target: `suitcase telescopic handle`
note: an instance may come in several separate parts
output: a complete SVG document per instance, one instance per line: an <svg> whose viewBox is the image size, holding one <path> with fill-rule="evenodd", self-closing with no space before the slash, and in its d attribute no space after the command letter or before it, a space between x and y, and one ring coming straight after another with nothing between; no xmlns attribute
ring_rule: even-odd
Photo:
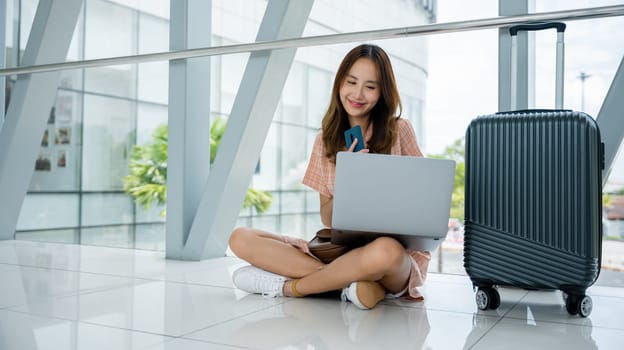
<svg viewBox="0 0 624 350"><path fill-rule="evenodd" d="M536 31L548 29L557 29L557 32L565 32L566 24L562 22L537 22L533 23L523 24L513 26L509 28L510 35L515 36L520 31Z"/></svg>
<svg viewBox="0 0 624 350"><path fill-rule="evenodd" d="M564 33L566 28L566 24L562 22L536 22L524 24L516 25L509 28L509 32L511 37L511 70L510 109L514 111L517 107L517 34L520 31L537 31L547 29L557 29L556 71L555 90L555 109L563 109L564 75Z"/></svg>

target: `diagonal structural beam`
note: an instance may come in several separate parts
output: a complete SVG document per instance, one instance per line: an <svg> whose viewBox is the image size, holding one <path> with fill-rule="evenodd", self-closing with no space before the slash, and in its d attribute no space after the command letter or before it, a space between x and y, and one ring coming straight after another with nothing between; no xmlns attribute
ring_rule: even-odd
<svg viewBox="0 0 624 350"><path fill-rule="evenodd" d="M183 259L194 260L223 256L227 248L227 241L237 219L247 189L266 137L284 85L297 49L282 49L278 50L254 52L250 55L214 165L210 175L184 248ZM302 34L314 0L289 1L285 0L271 0L268 4L256 40L261 41L298 37Z"/></svg>
<svg viewBox="0 0 624 350"><path fill-rule="evenodd" d="M621 96L624 96L624 57L623 57L617 70L611 85L596 119L600 129L602 139L605 145L605 168L603 172L603 187L608 179L611 169L619 148L624 138L624 101Z"/></svg>
<svg viewBox="0 0 624 350"><path fill-rule="evenodd" d="M54 103L60 75L59 71L53 72L20 75L16 81L5 120L0 133L0 239L13 239L19 213L31 179L50 109ZM22 61L22 66L28 66L65 61L68 50L81 8L82 0L66 0L60 1L40 0L37 9Z"/></svg>

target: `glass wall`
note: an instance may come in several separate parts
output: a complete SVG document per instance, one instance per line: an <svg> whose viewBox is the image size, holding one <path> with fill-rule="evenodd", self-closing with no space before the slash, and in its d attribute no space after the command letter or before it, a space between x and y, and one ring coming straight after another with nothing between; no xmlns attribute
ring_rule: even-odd
<svg viewBox="0 0 624 350"><path fill-rule="evenodd" d="M123 190L123 179L128 173L129 158L134 145L151 142L153 132L156 127L167 122L168 62L155 62L67 71L63 71L55 105L51 109L46 130L42 137L41 152L36 163L28 194L24 202L18 222L16 239L24 239L160 250L164 250L164 218L159 215L162 208L144 209L135 205L133 201ZM134 2L89 0L85 1L76 27L67 59L75 60L134 55L168 50L168 1L155 1L139 6ZM14 30L13 43L8 49L11 64L19 63L35 13L37 0L15 1L11 11L19 30ZM14 50L17 45L21 51Z"/></svg>
<svg viewBox="0 0 624 350"><path fill-rule="evenodd" d="M124 178L128 173L133 146L152 143L154 130L168 122L168 61L64 71L56 102L51 108L46 134L42 135L41 153L18 222L16 238L130 248L164 250L165 219L161 214L163 206L152 207L148 210L136 204L124 191ZM250 186L273 195L270 207L263 214L252 208L241 209L238 224L308 238L321 228L318 194L300 184L313 143L328 104L335 71L341 59L355 43L299 49L291 69ZM116 0L85 0L67 60L91 59L167 51L169 47L169 0L143 2ZM433 17L433 8L425 8L421 2L396 0L382 4L374 0L337 2L317 0L314 5L303 35L317 35L429 23ZM403 115L414 124L421 145L425 148L424 113L427 73L426 38L378 42L391 56L402 97ZM267 4L265 0L212 0L212 45L225 45L254 41ZM211 58L211 117L227 119L232 108L249 54L235 54ZM14 60L8 65L19 65L19 56L25 47L37 4L37 0L16 0L11 13L17 26L8 49Z"/></svg>

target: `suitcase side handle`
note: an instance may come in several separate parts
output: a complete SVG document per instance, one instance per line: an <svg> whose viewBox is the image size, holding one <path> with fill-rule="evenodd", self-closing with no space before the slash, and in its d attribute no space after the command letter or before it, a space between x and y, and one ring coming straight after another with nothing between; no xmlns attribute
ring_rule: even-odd
<svg viewBox="0 0 624 350"><path fill-rule="evenodd" d="M510 35L515 36L520 31L536 31L553 28L557 29L557 32L564 32L566 28L566 24L562 22L534 22L536 23L531 23L516 25L509 28Z"/></svg>

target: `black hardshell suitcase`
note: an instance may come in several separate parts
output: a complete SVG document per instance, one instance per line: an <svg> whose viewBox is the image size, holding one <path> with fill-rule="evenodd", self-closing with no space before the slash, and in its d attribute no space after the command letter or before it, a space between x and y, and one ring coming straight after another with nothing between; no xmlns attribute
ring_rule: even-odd
<svg viewBox="0 0 624 350"><path fill-rule="evenodd" d="M478 117L471 122L466 132L465 224L464 266L476 290L476 304L481 310L496 309L500 304L500 297L495 286L512 286L530 289L558 289L563 291L567 312L585 317L591 313L592 301L585 293L598 277L601 264L602 225L601 174L604 164L603 148L597 123L585 113L559 109L513 111ZM518 30L536 30L556 27L561 44L557 51L557 109L563 104L563 22L511 27L513 57L515 57L515 38ZM512 72L516 69L512 57ZM512 73L512 86L516 80Z"/></svg>

